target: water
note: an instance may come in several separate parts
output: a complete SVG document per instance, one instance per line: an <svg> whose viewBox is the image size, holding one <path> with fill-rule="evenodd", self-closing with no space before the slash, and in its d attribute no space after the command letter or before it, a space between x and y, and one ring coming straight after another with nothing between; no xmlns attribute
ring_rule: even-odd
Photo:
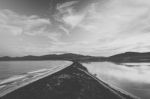
<svg viewBox="0 0 150 99"><path fill-rule="evenodd" d="M0 80L6 79L12 77L16 75L18 75L34 71L48 69L59 66L61 66L66 64L71 65L68 62L64 61L8 61L10 62L5 61L1 61L0 64Z"/></svg>
<svg viewBox="0 0 150 99"><path fill-rule="evenodd" d="M112 85L122 89L126 91L142 98L143 99L150 99L150 63L131 63L117 64L106 62L94 62L92 63L84 63L83 65L87 67L89 71L93 74L96 74L98 78L103 80ZM16 76L14 75L18 75L31 72L32 74L34 70L35 71L43 71L46 69L50 69L56 67L58 67L64 65L69 65L72 63L68 62L70 63L63 61L13 61L9 62L0 62L0 80L6 82L8 82L14 79L18 79L23 77L24 75L14 77ZM5 80L3 80L8 78L12 78L11 79Z"/></svg>
<svg viewBox="0 0 150 99"><path fill-rule="evenodd" d="M150 63L131 63L117 64L106 62L97 62L93 63L90 63L82 64L87 67L89 71L93 74L96 74L98 78L103 80L110 84L110 85L115 86L135 95L141 98L142 99L150 99Z"/></svg>

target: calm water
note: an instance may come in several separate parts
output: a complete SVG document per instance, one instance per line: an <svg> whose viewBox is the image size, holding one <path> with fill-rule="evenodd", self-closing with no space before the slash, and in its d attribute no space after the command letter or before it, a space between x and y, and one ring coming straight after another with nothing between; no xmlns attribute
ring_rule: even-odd
<svg viewBox="0 0 150 99"><path fill-rule="evenodd" d="M70 61L69 63L64 61L12 61L8 62L2 61L0 63L0 80L8 78L16 75L20 75L21 74L30 72L43 69L48 69L58 66L66 65L66 64L70 65Z"/></svg>
<svg viewBox="0 0 150 99"><path fill-rule="evenodd" d="M94 62L96 63L92 63L82 64L85 65L87 67L90 72L97 75L97 77L101 79L114 86L116 86L124 90L137 96L142 98L143 99L150 99L150 63L135 63L129 64L131 63L121 64L116 64L105 62L100 62L102 63L96 62L98 63Z"/></svg>
<svg viewBox="0 0 150 99"><path fill-rule="evenodd" d="M115 86L122 89L126 91L142 98L143 99L150 99L150 63L132 63L120 64L116 64L105 62L97 62L93 63L90 63L82 64L87 67L90 72L97 75L97 77L105 81L111 85ZM11 62L0 62L0 80L5 79L11 77L15 75L19 75L25 73L43 69L48 69L56 67L56 66L69 65L72 63L68 62L70 63L63 61L13 61Z"/></svg>

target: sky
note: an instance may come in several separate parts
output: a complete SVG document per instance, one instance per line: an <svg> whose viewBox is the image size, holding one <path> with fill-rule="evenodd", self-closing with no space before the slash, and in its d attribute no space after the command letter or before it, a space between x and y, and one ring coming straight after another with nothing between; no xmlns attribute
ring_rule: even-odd
<svg viewBox="0 0 150 99"><path fill-rule="evenodd" d="M37 55L41 55L58 53L74 53L86 55L101 56L108 56L129 51L146 52L150 51L150 14L150 0L0 0L0 56L14 56Z"/></svg>

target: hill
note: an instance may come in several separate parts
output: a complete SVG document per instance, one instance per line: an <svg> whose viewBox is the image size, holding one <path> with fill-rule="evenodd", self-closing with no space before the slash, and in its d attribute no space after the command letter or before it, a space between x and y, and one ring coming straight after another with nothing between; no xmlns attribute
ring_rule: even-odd
<svg viewBox="0 0 150 99"><path fill-rule="evenodd" d="M108 61L117 62L150 62L150 52L145 53L133 52L125 52L127 53L123 53L115 55L108 57Z"/></svg>
<svg viewBox="0 0 150 99"><path fill-rule="evenodd" d="M11 57L7 56L3 57L0 57L0 61L19 61L30 60L28 61L33 60L61 60L76 61L82 61L86 62L95 61L104 61L105 59L105 57L101 57L89 56L77 54L69 53L65 53L67 54L58 54L60 55L54 54L39 56L33 56L29 55L31 56L16 57Z"/></svg>

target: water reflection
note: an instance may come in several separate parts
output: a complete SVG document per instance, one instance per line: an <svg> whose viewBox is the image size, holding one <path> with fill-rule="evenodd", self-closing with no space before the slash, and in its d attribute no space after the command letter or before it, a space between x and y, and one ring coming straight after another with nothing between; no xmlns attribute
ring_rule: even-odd
<svg viewBox="0 0 150 99"><path fill-rule="evenodd" d="M150 78L149 80L150 74L150 63L135 63L117 64L106 62L96 62L94 63L82 64L86 66L91 73L96 74L99 78L104 80L108 83L112 85L114 85L133 94L142 98L143 99L150 99ZM131 66L128 66L129 65Z"/></svg>

